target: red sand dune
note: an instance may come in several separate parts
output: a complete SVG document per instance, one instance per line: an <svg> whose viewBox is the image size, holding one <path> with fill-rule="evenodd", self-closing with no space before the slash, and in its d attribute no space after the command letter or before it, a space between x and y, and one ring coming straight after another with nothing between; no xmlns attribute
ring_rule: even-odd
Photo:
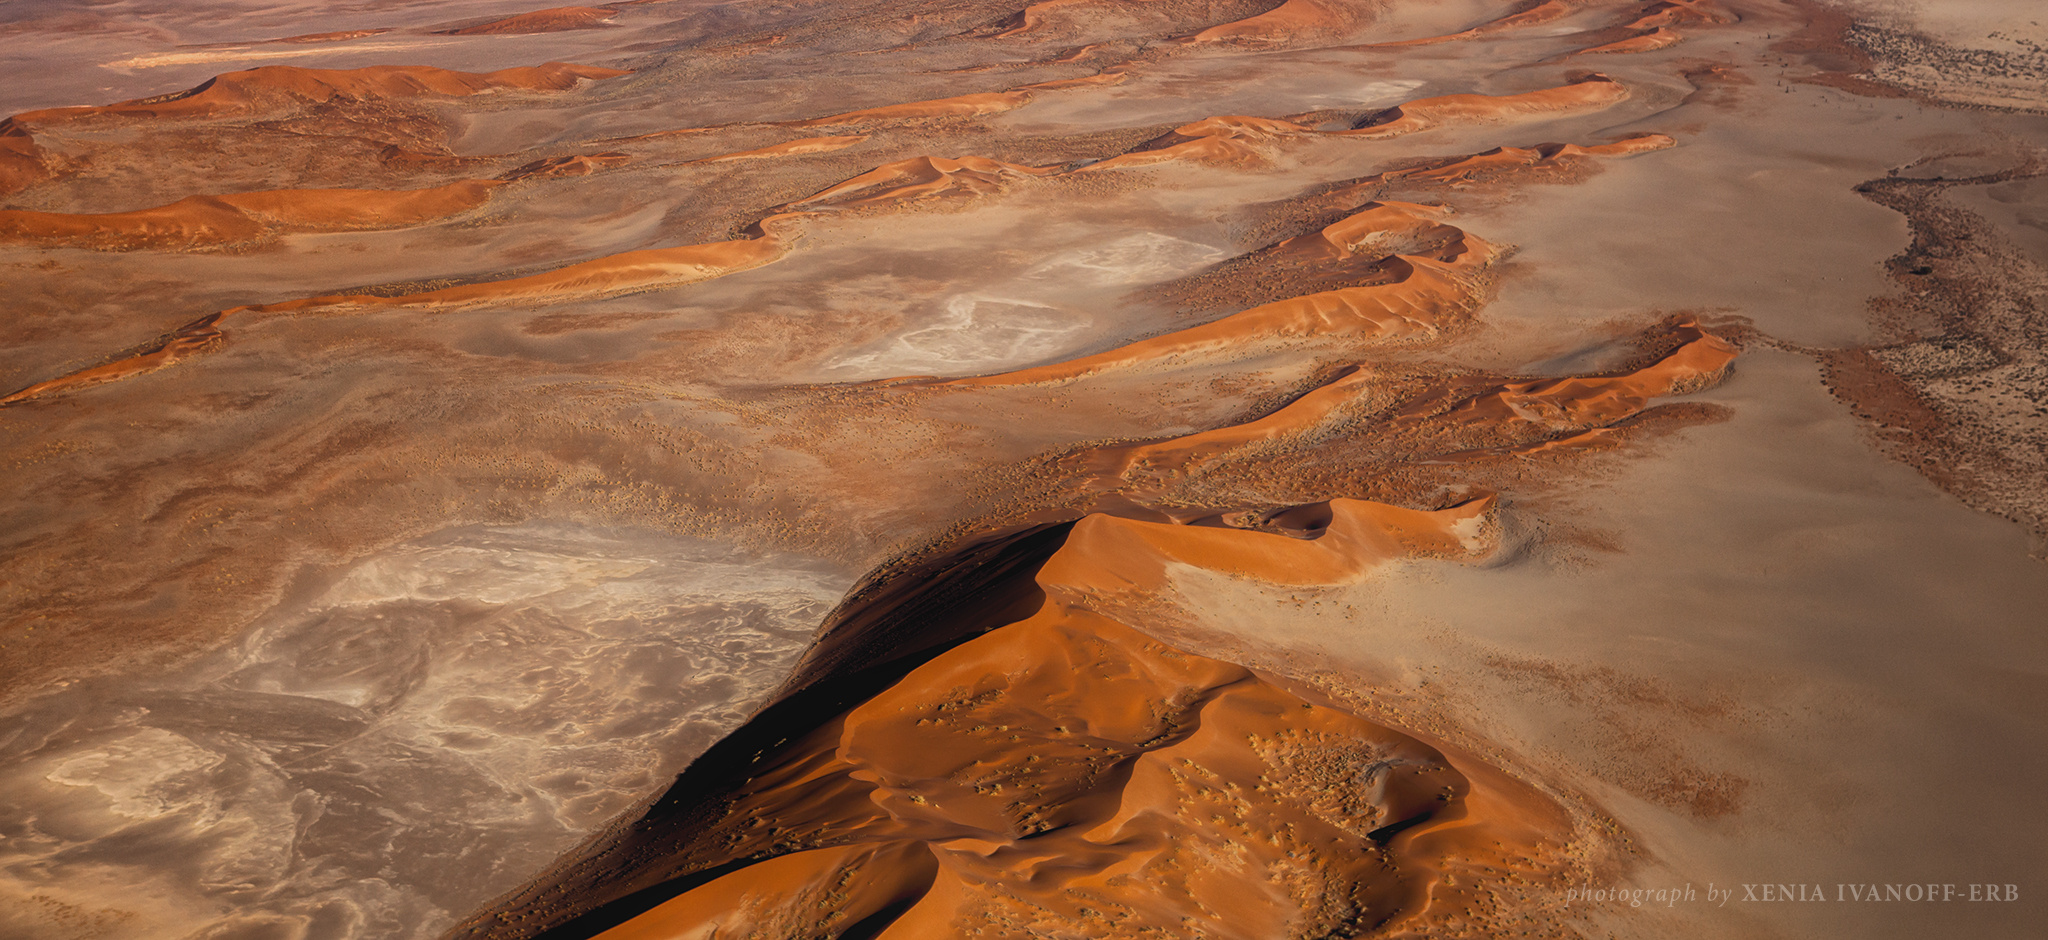
<svg viewBox="0 0 2048 940"><path fill-rule="evenodd" d="M116 363L80 371L30 386L0 400L0 404L11 404L150 372L225 335L215 325L230 315L329 313L352 313L381 308L449 308L489 304L538 304L603 297L683 286L770 264L788 254L793 239L775 233L795 216L782 214L759 222L754 237L704 244L624 252L529 276L481 282L398 296L351 294L318 296L264 305L237 306L198 320L184 331L206 327L205 343L176 344Z"/></svg>
<svg viewBox="0 0 2048 940"><path fill-rule="evenodd" d="M976 117L1008 111L1022 106L1031 100L1031 93L1024 91L1011 91L981 93L868 108L805 121L783 122L783 126L800 127L814 127L851 124L890 123L949 118Z"/></svg>
<svg viewBox="0 0 2048 940"><path fill-rule="evenodd" d="M8 195L49 178L53 175L46 152L36 143L28 130L12 118L0 120L0 196Z"/></svg>
<svg viewBox="0 0 2048 940"><path fill-rule="evenodd" d="M501 175L500 180L509 181L587 176L600 171L624 165L632 160L628 154L613 151L599 153L558 156L534 161Z"/></svg>
<svg viewBox="0 0 2048 940"><path fill-rule="evenodd" d="M1003 24L1006 28L1001 32L995 34L995 38L1008 38L1043 28L1048 14L1055 15L1072 11L1113 9L1128 3L1153 3L1161 0L1044 0L1030 4Z"/></svg>
<svg viewBox="0 0 2048 940"><path fill-rule="evenodd" d="M153 372L175 363L186 356L209 348L222 338L223 334L215 325L222 315L214 314L194 322L164 337L141 352L101 365L77 371L55 379L35 384L0 398L0 407L111 382Z"/></svg>
<svg viewBox="0 0 2048 940"><path fill-rule="evenodd" d="M1576 158L1591 156L1629 156L1666 149L1677 145L1674 139L1662 134L1646 134L1607 144L1590 146L1548 143L1529 148L1501 147L1484 153L1438 163L1390 171L1367 178L1354 188L1369 188L1381 183L1399 181L1456 184L1508 171L1564 164Z"/></svg>
<svg viewBox="0 0 2048 940"><path fill-rule="evenodd" d="M347 189L279 190L209 196L192 196L164 206L129 212L98 214L67 214L20 210L0 210L0 242L121 251L144 249L181 250L245 246L271 240L283 234L398 228L419 225L456 215L484 204L501 181L468 180L428 189L395 191Z"/></svg>
<svg viewBox="0 0 2048 940"><path fill-rule="evenodd" d="M595 28L615 17L619 11L606 8L572 6L529 12L485 23L454 29L438 31L438 34L459 36L540 33Z"/></svg>
<svg viewBox="0 0 2048 940"><path fill-rule="evenodd" d="M687 285L772 263L789 253L790 242L769 232L757 237L702 244L624 252L529 276L469 284L401 296L327 295L265 305L234 308L226 312L277 313L326 312L355 307L448 307L498 303L529 304L604 297ZM774 217L763 224L774 225Z"/></svg>
<svg viewBox="0 0 2048 940"><path fill-rule="evenodd" d="M1684 37L1674 30L1664 27L1659 27L1643 34L1583 49L1578 54L1627 54L1647 52L1670 47L1683 41Z"/></svg>
<svg viewBox="0 0 2048 940"><path fill-rule="evenodd" d="M1256 343L1338 336L1355 343L1415 342L1434 338L1479 305L1484 271L1499 254L1494 246L1459 229L1416 217L1394 206L1373 205L1360 214L1367 217L1356 226L1334 225L1305 242L1296 239L1275 248L1296 254L1332 252L1348 259L1351 246L1367 241L1367 222L1391 226L1390 235L1424 226L1449 236L1434 255L1395 254L1381 263L1393 278L1392 282L1330 290L1261 305L1206 324L1139 341L1098 354L1009 373L952 380L945 385L979 387L1015 385L1076 379L1108 369L1243 349ZM1344 239L1347 247L1338 247L1331 238Z"/></svg>
<svg viewBox="0 0 2048 940"><path fill-rule="evenodd" d="M29 125L62 123L99 118L208 118L260 113L303 104L337 100L369 100L471 95L496 90L560 91L573 88L582 82L631 74L623 70L556 62L532 67L514 67L487 73L469 73L424 66L375 66L353 69L316 69L287 66L268 66L220 75L187 91L102 106L84 106L33 111L14 116L14 120Z"/></svg>
<svg viewBox="0 0 2048 940"><path fill-rule="evenodd" d="M269 43L309 44L345 41L393 32L391 28L372 28L299 35L270 40Z"/></svg>
<svg viewBox="0 0 2048 940"><path fill-rule="evenodd" d="M1408 40L1373 44L1367 48L1397 48L1476 39L1511 31L1549 23L1574 13L1586 4L1588 0L1544 0L1529 9L1492 20L1456 33Z"/></svg>
<svg viewBox="0 0 2048 940"><path fill-rule="evenodd" d="M1469 385L1449 386L1418 398L1374 430L1404 438L1402 451L1413 459L1465 459L1500 453L1561 452L1607 446L1616 440L1608 426L1641 413L1656 398L1698 390L1718 383L1737 354L1735 347L1689 322L1675 327L1680 346L1643 369L1612 374L1495 383L1476 390ZM1093 455L1097 477L1109 481L1155 478L1184 478L1202 463L1249 445L1298 434L1318 427L1347 404L1368 396L1381 377L1366 366L1354 366L1336 378L1258 420L1149 444L1107 448ZM1472 432L1510 444L1475 451L1460 443L1431 448L1427 437L1464 439Z"/></svg>
<svg viewBox="0 0 2048 940"><path fill-rule="evenodd" d="M942 196L987 194L999 191L1007 181L1019 178L1049 176L1057 171L1052 168L1037 168L1007 163L976 156L966 156L955 159L921 156L888 164L835 185L789 206L802 209L863 207L906 202Z"/></svg>
<svg viewBox="0 0 2048 940"><path fill-rule="evenodd" d="M1355 366L1335 380L1317 388L1268 415L1246 423L1208 430L1161 442L1120 449L1106 449L1098 462L1107 464L1098 471L1103 478L1114 480L1138 474L1153 475L1188 472L1203 462L1245 446L1303 432L1318 425L1344 405L1355 400L1378 375Z"/></svg>
<svg viewBox="0 0 2048 940"><path fill-rule="evenodd" d="M1350 215L1313 233L1284 240L1261 254L1266 262L1290 267L1313 266L1325 267L1358 258L1374 261L1393 253L1396 246L1403 244L1417 245L1460 238L1464 232L1439 220L1451 213L1450 208L1395 201L1368 203Z"/></svg>
<svg viewBox="0 0 2048 940"><path fill-rule="evenodd" d="M1738 354L1736 347L1689 322L1677 327L1683 344L1650 366L1627 373L1512 382L1463 398L1446 408L1443 398L1419 400L1395 416L1395 423L1468 424L1498 428L1520 422L1552 430L1584 428L1609 424L1640 412L1652 398L1695 391L1718 382Z"/></svg>
<svg viewBox="0 0 2048 940"><path fill-rule="evenodd" d="M1338 35L1357 25L1370 8L1363 4L1347 5L1339 0L1286 0L1276 8L1248 18L1207 28L1180 41L1191 44L1227 42L1278 43Z"/></svg>
<svg viewBox="0 0 2048 940"><path fill-rule="evenodd" d="M1244 116L1218 116L1178 127L1171 133L1149 142L1142 148L1080 168L1076 173L1146 166L1171 161L1188 160L1211 165L1240 166L1255 164L1265 159L1265 145L1285 139L1306 136L1315 133L1305 126L1281 120Z"/></svg>
<svg viewBox="0 0 2048 940"><path fill-rule="evenodd" d="M1052 80L1023 85L1011 90L1024 92L1035 91L1047 91L1104 86L1114 86L1122 83L1128 79L1128 73L1117 71L1105 71L1093 75L1070 79Z"/></svg>
<svg viewBox="0 0 2048 940"><path fill-rule="evenodd" d="M1501 123L1521 119L1562 116L1598 110L1613 106L1629 97L1627 86L1597 73L1569 84L1520 94L1498 96L1459 94L1415 100L1379 113L1357 130L1331 132L1335 135L1379 139L1405 135L1448 125Z"/></svg>
<svg viewBox="0 0 2048 940"><path fill-rule="evenodd" d="M1717 0L1659 0L1646 8L1642 16L1627 24L1627 28L1641 30L1653 29L1685 23L1726 24L1738 22L1741 18L1733 10Z"/></svg>
<svg viewBox="0 0 2048 940"><path fill-rule="evenodd" d="M1353 582L1384 561L1419 554L1467 558L1486 550L1488 499L1433 513L1341 499L1299 508L1322 523L1304 537L1087 516L1033 576L1041 597L1035 613L940 653L873 697L766 755L706 833L690 833L702 870L737 861L740 866L600 935L609 940L723 936L837 936L855 924L885 940L959 936L1202 936L1243 940L1339 934L1356 925L1403 925L1462 905L1458 880L1513 858L1523 872L1568 825L1553 803L1462 755L1451 754L1241 667L1173 649L1103 612L1164 589L1168 567L1185 565L1286 586Z"/></svg>
<svg viewBox="0 0 2048 940"><path fill-rule="evenodd" d="M699 163L711 163L829 152L850 147L868 139L866 135L804 138L753 149L724 154L693 161Z"/></svg>
<svg viewBox="0 0 2048 940"><path fill-rule="evenodd" d="M1286 141L1326 137L1384 139L1449 125L1487 124L1570 115L1609 107L1630 96L1625 86L1597 73L1573 83L1520 94L1500 96L1465 94L1418 99L1381 112L1369 120L1377 122L1352 130L1325 132L1284 120L1233 115L1213 117L1181 126L1135 150L1079 168L1076 173L1150 166L1175 160L1222 166L1257 166L1267 159L1272 146Z"/></svg>

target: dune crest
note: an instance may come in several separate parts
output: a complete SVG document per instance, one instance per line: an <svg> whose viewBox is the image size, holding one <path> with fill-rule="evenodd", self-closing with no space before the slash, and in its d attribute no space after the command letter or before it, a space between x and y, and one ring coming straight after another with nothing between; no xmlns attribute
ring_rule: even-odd
<svg viewBox="0 0 2048 940"><path fill-rule="evenodd" d="M502 181L468 180L428 189L395 191L346 189L280 190L210 196L192 196L164 206L128 212L97 214L70 214L0 209L0 242L117 251L148 249L173 250L243 247L271 241L285 234L404 228L447 218L483 205Z"/></svg>
<svg viewBox="0 0 2048 940"><path fill-rule="evenodd" d="M1396 137L1450 125L1495 124L1530 118L1563 116L1601 110L1626 100L1630 93L1625 85L1597 72L1573 83L1519 94L1499 96L1460 94L1421 99L1391 108L1368 118L1353 130L1331 132L1331 135L1377 139Z"/></svg>
<svg viewBox="0 0 2048 940"><path fill-rule="evenodd" d="M461 36L527 34L597 28L617 16L618 10L608 8L572 6L534 11L466 27L437 31L439 35Z"/></svg>

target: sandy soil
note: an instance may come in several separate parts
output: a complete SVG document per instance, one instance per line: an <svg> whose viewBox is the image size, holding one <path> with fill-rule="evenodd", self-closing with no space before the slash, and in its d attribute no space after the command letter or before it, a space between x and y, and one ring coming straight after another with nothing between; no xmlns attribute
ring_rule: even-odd
<svg viewBox="0 0 2048 940"><path fill-rule="evenodd" d="M10 472L0 547L0 933L38 938L660 937L2019 936L2048 916L2034 800L2048 653L2032 626L2048 602L2043 303L2048 301L2042 27L2026 5L1694 0L1084 0L781 4L688 0L542 9L501 2L300 6L29 5L1 13L0 246L0 457Z"/></svg>

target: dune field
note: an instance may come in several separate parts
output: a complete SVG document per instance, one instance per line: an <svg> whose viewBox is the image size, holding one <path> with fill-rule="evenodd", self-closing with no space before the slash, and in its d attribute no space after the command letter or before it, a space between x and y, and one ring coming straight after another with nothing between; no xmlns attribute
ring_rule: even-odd
<svg viewBox="0 0 2048 940"><path fill-rule="evenodd" d="M2048 810L2048 435L2048 14L2021 0L654 0L549 8L497 1L160 5L22 0L0 12L0 466L0 936L30 940L1222 938L2021 938L2048 924Z"/></svg>

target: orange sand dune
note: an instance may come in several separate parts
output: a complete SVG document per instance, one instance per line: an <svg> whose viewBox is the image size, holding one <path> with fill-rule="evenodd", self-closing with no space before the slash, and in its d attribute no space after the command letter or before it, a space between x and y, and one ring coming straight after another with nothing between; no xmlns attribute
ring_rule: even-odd
<svg viewBox="0 0 2048 940"><path fill-rule="evenodd" d="M791 242L772 233L757 237L702 244L624 252L530 276L469 284L401 296L326 295L265 305L233 308L228 313L328 312L340 307L450 307L483 304L533 304L597 298L683 286L770 264L788 254Z"/></svg>
<svg viewBox="0 0 2048 940"><path fill-rule="evenodd" d="M1248 18L1207 28L1180 41L1191 44L1230 42L1263 43L1282 43L1305 39L1337 35L1358 24L1363 19L1365 5L1346 5L1336 0L1286 0L1275 9Z"/></svg>
<svg viewBox="0 0 2048 940"><path fill-rule="evenodd" d="M1262 261L1292 267L1311 265L1324 267L1354 259L1377 260L1395 252L1395 246L1401 244L1419 245L1463 236L1463 231L1438 221L1450 213L1449 208L1394 201L1369 203L1350 215L1315 232L1285 240L1263 253Z"/></svg>
<svg viewBox="0 0 2048 940"><path fill-rule="evenodd" d="M710 163L829 152L853 146L868 139L866 135L841 136L804 138L753 149L724 154L694 161L698 163Z"/></svg>
<svg viewBox="0 0 2048 940"><path fill-rule="evenodd" d="M1656 398L1698 390L1718 382L1738 352L1733 346L1688 322L1675 329L1680 346L1646 368L1624 373L1496 383L1475 390L1471 383L1449 386L1401 407L1390 421L1372 425L1370 433L1400 438L1400 453L1408 460L1458 460L1500 453L1566 452L1608 446L1618 440L1608 426L1641 413ZM1136 482L1145 479L1184 479L1203 463L1250 445L1296 435L1322 426L1348 404L1367 397L1382 377L1361 364L1260 419L1148 444L1106 448L1091 455L1098 480ZM1506 445L1470 448L1474 435ZM1431 445L1432 436L1449 442Z"/></svg>
<svg viewBox="0 0 2048 940"><path fill-rule="evenodd" d="M424 66L378 66L335 70L280 66L267 66L218 76L187 91L102 106L84 106L33 111L14 116L23 124L53 124L100 118L208 118L260 113L304 104L339 100L369 100L471 95L496 90L568 90L587 80L598 80L631 74L623 70L556 62L533 67L514 67L487 73L469 73Z"/></svg>
<svg viewBox="0 0 2048 940"><path fill-rule="evenodd" d="M894 204L945 196L980 195L1000 191L1008 180L1026 177L1043 177L1057 172L1055 168L1037 168L1007 163L976 156L966 156L956 159L922 156L888 164L835 185L793 204L791 208L847 208Z"/></svg>
<svg viewBox="0 0 2048 940"><path fill-rule="evenodd" d="M484 204L501 181L468 180L428 189L396 191L347 189L279 190L209 196L194 196L152 209L106 214L67 214L20 210L0 210L0 242L121 251L144 249L179 250L241 246L268 241L285 234L397 228L420 225L464 212Z"/></svg>
<svg viewBox="0 0 2048 940"><path fill-rule="evenodd" d="M1434 338L1466 316L1481 300L1485 271L1500 253L1493 245L1451 226L1440 226L1451 239L1433 255L1397 254L1380 262L1393 278L1392 282L1324 291L1257 306L1206 324L1139 341L1101 353L1059 363L990 376L956 379L943 385L976 387L1003 386L1076 379L1110 369L1236 350L1252 344L1337 336L1355 343L1421 342ZM1412 223L1388 205L1369 208L1370 217L1406 227ZM1364 232L1355 228L1340 235L1355 244L1366 240ZM1303 253L1326 249L1303 246L1289 250Z"/></svg>
<svg viewBox="0 0 2048 940"><path fill-rule="evenodd" d="M1023 106L1031 100L1030 92L1011 90L1005 91L973 94L870 108L805 121L783 122L783 126L812 127L853 124L890 123L949 118L968 118L1004 112Z"/></svg>
<svg viewBox="0 0 2048 940"><path fill-rule="evenodd" d="M1270 148L1277 143L1321 137L1384 139L1449 125L1502 123L1518 120L1561 116L1603 109L1628 98L1626 86L1597 73L1570 84L1515 95L1497 96L1466 94L1419 99L1381 112L1367 120L1375 122L1352 130L1323 132L1290 121L1244 116L1216 116L1185 125L1136 149L1080 168L1074 172L1091 172L1148 166L1177 160L1224 166L1257 166L1268 158Z"/></svg>
<svg viewBox="0 0 2048 940"><path fill-rule="evenodd" d="M509 181L586 176L596 172L624 165L632 160L629 155L614 151L552 157L530 162L502 175L501 180Z"/></svg>
<svg viewBox="0 0 2048 940"><path fill-rule="evenodd" d="M1653 29L1685 23L1730 24L1740 21L1740 16L1718 0L1660 0L1649 5L1641 17L1627 24L1627 28L1641 30Z"/></svg>
<svg viewBox="0 0 2048 940"><path fill-rule="evenodd" d="M1033 577L1041 597L1035 613L935 655L871 698L758 757L716 816L668 841L661 812L639 829L668 867L699 871L739 862L737 870L688 890L600 935L608 940L725 936L839 937L857 922L863 935L891 940L959 936L1200 936L1240 940L1349 934L1357 926L1425 928L1460 905L1452 884L1514 857L1529 872L1568 825L1553 803L1478 764L1294 691L1240 666L1182 652L1150 638L1105 611L1167 589L1169 570L1185 566L1288 586L1354 582L1385 561L1419 554L1468 558L1488 550L1488 499L1433 513L1340 498L1299 509L1315 523L1299 537L1224 528L1168 525L1095 515L1080 520Z"/></svg>
<svg viewBox="0 0 2048 940"><path fill-rule="evenodd" d="M1332 132L1333 136L1345 136L1381 139L1410 134L1446 125L1503 123L1523 119L1554 117L1600 110L1614 105L1630 97L1625 85L1597 73L1569 84L1515 95L1496 96L1461 94L1415 100L1379 113L1356 130Z"/></svg>
<svg viewBox="0 0 2048 940"><path fill-rule="evenodd" d="M1443 162L1387 172L1370 177L1352 188L1365 189L1381 183L1400 181L1457 184L1491 176L1507 171L1563 164L1575 158L1591 156L1629 156L1666 149L1676 145L1674 138L1659 134L1647 134L1607 144L1590 146L1548 143L1529 148L1502 147L1479 154Z"/></svg>
<svg viewBox="0 0 2048 940"><path fill-rule="evenodd" d="M438 34L459 36L540 33L595 28L615 17L619 11L606 8L572 6L534 11L468 27L439 31Z"/></svg>
<svg viewBox="0 0 2048 940"><path fill-rule="evenodd" d="M77 371L53 380L37 383L0 398L0 407L85 388L153 372L173 364L186 356L209 348L222 338L223 334L215 325L222 315L213 314L185 326L154 343L141 352L106 364Z"/></svg>
<svg viewBox="0 0 2048 940"><path fill-rule="evenodd" d="M1598 45L1582 50L1578 54L1626 54L1647 52L1670 47L1683 41L1684 37L1674 30L1664 27L1658 27L1644 34Z"/></svg>
<svg viewBox="0 0 2048 940"><path fill-rule="evenodd" d="M1129 78L1128 73L1117 71L1104 71L1094 75L1077 78L1045 81L1019 86L1012 91L1047 91L1089 87L1110 86L1121 84Z"/></svg>
<svg viewBox="0 0 2048 940"><path fill-rule="evenodd" d="M1046 15L1076 10L1114 8L1130 3L1153 3L1161 0L1043 0L1028 5L1004 24L1005 29L995 34L995 38L1006 38L1041 29L1046 25Z"/></svg>
<svg viewBox="0 0 2048 940"><path fill-rule="evenodd" d="M389 28L362 29L299 35L267 41L273 43L308 44L345 41L388 33L394 31Z"/></svg>
<svg viewBox="0 0 2048 940"><path fill-rule="evenodd" d="M754 237L704 244L624 252L529 276L481 282L398 296L355 294L324 295L264 305L237 306L211 315L184 329L207 328L203 342L175 343L128 360L76 372L23 389L0 401L9 404L147 373L187 353L203 348L224 335L214 324L231 315L322 313L351 313L380 308L451 308L489 304L539 304L598 298L684 286L769 264L788 254L793 238L777 234L795 215L779 215L758 222Z"/></svg>
<svg viewBox="0 0 2048 940"><path fill-rule="evenodd" d="M1109 449L1101 454L1099 476L1113 480L1142 474L1154 476L1187 472L1205 461L1255 443L1279 439L1314 428L1339 409L1358 398L1365 387L1379 376L1368 370L1354 366L1333 381L1311 391L1269 415L1243 424L1222 427L1160 442L1121 449Z"/></svg>
<svg viewBox="0 0 2048 940"><path fill-rule="evenodd" d="M1265 159L1265 146L1277 141L1314 134L1309 127L1281 120L1243 116L1218 116L1178 127L1171 133L1149 142L1142 148L1080 168L1077 172L1139 167L1172 161L1186 160L1213 165L1240 166L1258 163Z"/></svg>
<svg viewBox="0 0 2048 940"><path fill-rule="evenodd" d="M1531 8L1493 20L1456 33L1401 41L1372 44L1364 48L1398 48L1476 39L1524 28L1545 24L1570 15L1586 4L1589 0L1544 0Z"/></svg>
<svg viewBox="0 0 2048 940"><path fill-rule="evenodd" d="M1676 329L1684 343L1650 366L1627 373L1504 383L1475 395L1467 394L1450 405L1441 397L1422 399L1403 409L1392 419L1398 424L1484 425L1495 429L1521 422L1549 430L1575 429L1607 425L1640 412L1652 398L1694 391L1717 383L1738 354L1736 347L1688 322Z"/></svg>
<svg viewBox="0 0 2048 940"><path fill-rule="evenodd" d="M0 120L0 197L16 192L54 175L47 161L47 154L35 141L28 130L11 118Z"/></svg>

